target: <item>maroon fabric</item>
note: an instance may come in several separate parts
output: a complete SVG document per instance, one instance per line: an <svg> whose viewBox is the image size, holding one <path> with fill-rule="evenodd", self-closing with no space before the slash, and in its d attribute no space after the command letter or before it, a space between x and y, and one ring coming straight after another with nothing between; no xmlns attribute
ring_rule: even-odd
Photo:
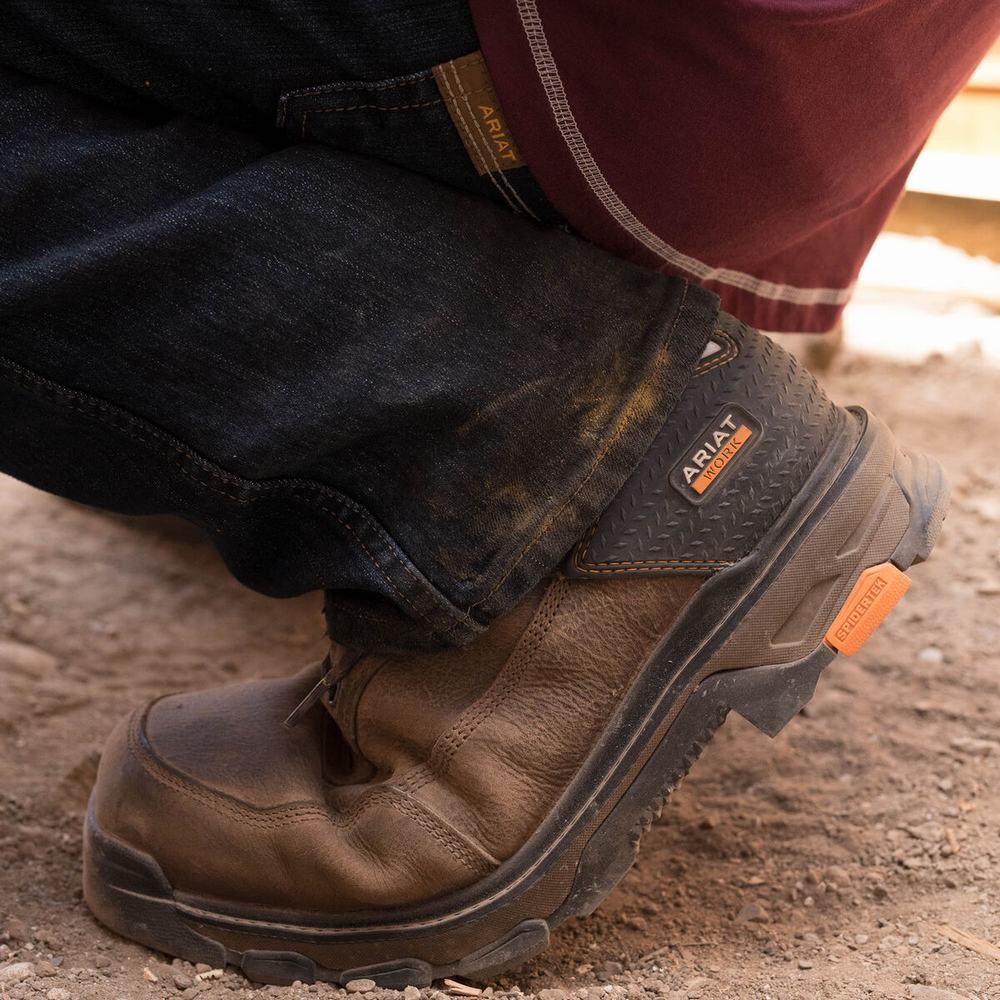
<svg viewBox="0 0 1000 1000"><path fill-rule="evenodd" d="M635 0L470 0L482 46L518 146L550 200L586 238L639 264L698 279L721 295L725 309L766 330L825 331L833 326L865 256L891 210L930 128L1000 32L1000 0L680 0L640 3ZM705 266L739 273L705 275ZM785 288L760 288L753 279L762 279ZM673 250L695 260L679 262Z"/></svg>

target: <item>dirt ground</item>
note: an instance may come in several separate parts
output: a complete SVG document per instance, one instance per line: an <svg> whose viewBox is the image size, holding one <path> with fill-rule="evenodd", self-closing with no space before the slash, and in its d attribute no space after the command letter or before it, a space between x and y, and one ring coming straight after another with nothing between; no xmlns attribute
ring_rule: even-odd
<svg viewBox="0 0 1000 1000"><path fill-rule="evenodd" d="M736 716L729 720L645 839L638 864L596 914L560 929L548 953L489 988L493 996L539 993L541 1000L670 997L799 998L1000 998L1000 919L997 885L1000 872L1000 469L995 441L1000 372L967 355L910 366L847 354L828 380L837 399L870 404L903 438L943 458L954 487L954 505L934 558L914 571L910 594L861 653L828 669L812 704L772 743ZM334 996L330 987L255 988L235 973L199 981L196 970L116 938L94 923L82 902L79 885L82 814L103 739L119 716L145 698L172 690L290 671L323 649L319 600L269 601L231 582L213 552L184 527L145 526L98 514L0 478L0 998L55 1000Z"/></svg>

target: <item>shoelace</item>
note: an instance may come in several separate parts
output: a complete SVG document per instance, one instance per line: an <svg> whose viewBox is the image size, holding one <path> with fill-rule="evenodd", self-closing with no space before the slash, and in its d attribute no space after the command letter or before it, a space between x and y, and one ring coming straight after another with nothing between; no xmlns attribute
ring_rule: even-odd
<svg viewBox="0 0 1000 1000"><path fill-rule="evenodd" d="M337 686L362 657L363 653L350 651L342 647L337 647L335 652L331 652L318 665L322 673L320 679L285 719L284 726L290 729L297 725L306 714L325 696L332 697Z"/></svg>

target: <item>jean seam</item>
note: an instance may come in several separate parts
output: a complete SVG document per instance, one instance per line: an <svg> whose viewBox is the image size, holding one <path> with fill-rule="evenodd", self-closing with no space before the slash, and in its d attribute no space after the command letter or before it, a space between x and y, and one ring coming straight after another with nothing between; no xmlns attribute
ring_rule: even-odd
<svg viewBox="0 0 1000 1000"><path fill-rule="evenodd" d="M322 94L332 94L347 90L371 92L415 86L433 78L433 69L427 69L405 76L376 81L341 81L283 92L278 98L278 111L276 117L276 127L280 128L284 127L288 114L289 106L294 100Z"/></svg>
<svg viewBox="0 0 1000 1000"><path fill-rule="evenodd" d="M511 201L510 194L519 202L523 211L535 221L539 221L507 179L489 140L479 135L479 142L476 138L478 133L470 126L468 118L453 90L450 82L447 77L447 70L442 66L441 78L448 90L450 101L456 112L471 146L476 152L482 166L493 184L515 214L521 214L521 210ZM470 97L486 90L465 91L453 60L445 65L450 70L462 101L466 103L471 117ZM483 146L496 169L492 171L482 151ZM481 58L474 61L480 63L484 62Z"/></svg>
<svg viewBox="0 0 1000 1000"><path fill-rule="evenodd" d="M181 440L147 420L96 396L66 387L21 365L9 358L0 355L0 368L6 368L19 384L54 397L56 402L82 412L87 409L95 418L142 445L163 455L173 452L182 459L171 464L185 478L240 505L248 505L262 496L277 494L323 512L339 523L360 547L374 568L407 608L441 638L449 637L460 624L478 633L483 628L448 600L425 578L420 575L392 538L365 507L334 488L314 480L292 479L265 481L249 479L228 471L205 458ZM389 574L397 575L366 544L344 516L348 511L370 531L411 579L404 593ZM197 476L181 462L191 463L202 472L231 488L239 488L251 495L241 496ZM448 626L439 625L432 617L432 611L451 620ZM338 503L346 510L339 512L322 502L323 497Z"/></svg>
<svg viewBox="0 0 1000 1000"><path fill-rule="evenodd" d="M300 131L300 136L303 140L308 138L307 120L311 114L317 114L363 110L381 111L386 112L418 109L432 106L443 103L442 97L424 102L392 106L370 105L353 105L345 107L329 107L314 109L307 109L302 112Z"/></svg>

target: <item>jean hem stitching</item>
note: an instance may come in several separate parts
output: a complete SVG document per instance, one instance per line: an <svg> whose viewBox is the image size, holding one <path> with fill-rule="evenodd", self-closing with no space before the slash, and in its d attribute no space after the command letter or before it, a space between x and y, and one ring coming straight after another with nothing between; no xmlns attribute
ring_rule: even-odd
<svg viewBox="0 0 1000 1000"><path fill-rule="evenodd" d="M85 406L99 422L131 438L150 450L165 454L172 451L182 460L172 464L186 479L244 506L264 495L277 494L323 512L336 520L361 549L371 564L408 609L440 638L451 637L461 625L468 629L470 639L484 628L450 602L416 568L391 537L366 508L333 488L313 480L293 479L264 481L248 479L223 469L168 432L114 404L82 391L71 389L33 371L6 356L0 356L0 368L27 390L46 395L62 406L70 405L80 412ZM371 551L347 519L349 515L368 530L411 580L400 579L400 572ZM244 494L238 495L195 475L194 469ZM321 502L325 498L341 506L340 512ZM195 468L185 468L188 462Z"/></svg>

